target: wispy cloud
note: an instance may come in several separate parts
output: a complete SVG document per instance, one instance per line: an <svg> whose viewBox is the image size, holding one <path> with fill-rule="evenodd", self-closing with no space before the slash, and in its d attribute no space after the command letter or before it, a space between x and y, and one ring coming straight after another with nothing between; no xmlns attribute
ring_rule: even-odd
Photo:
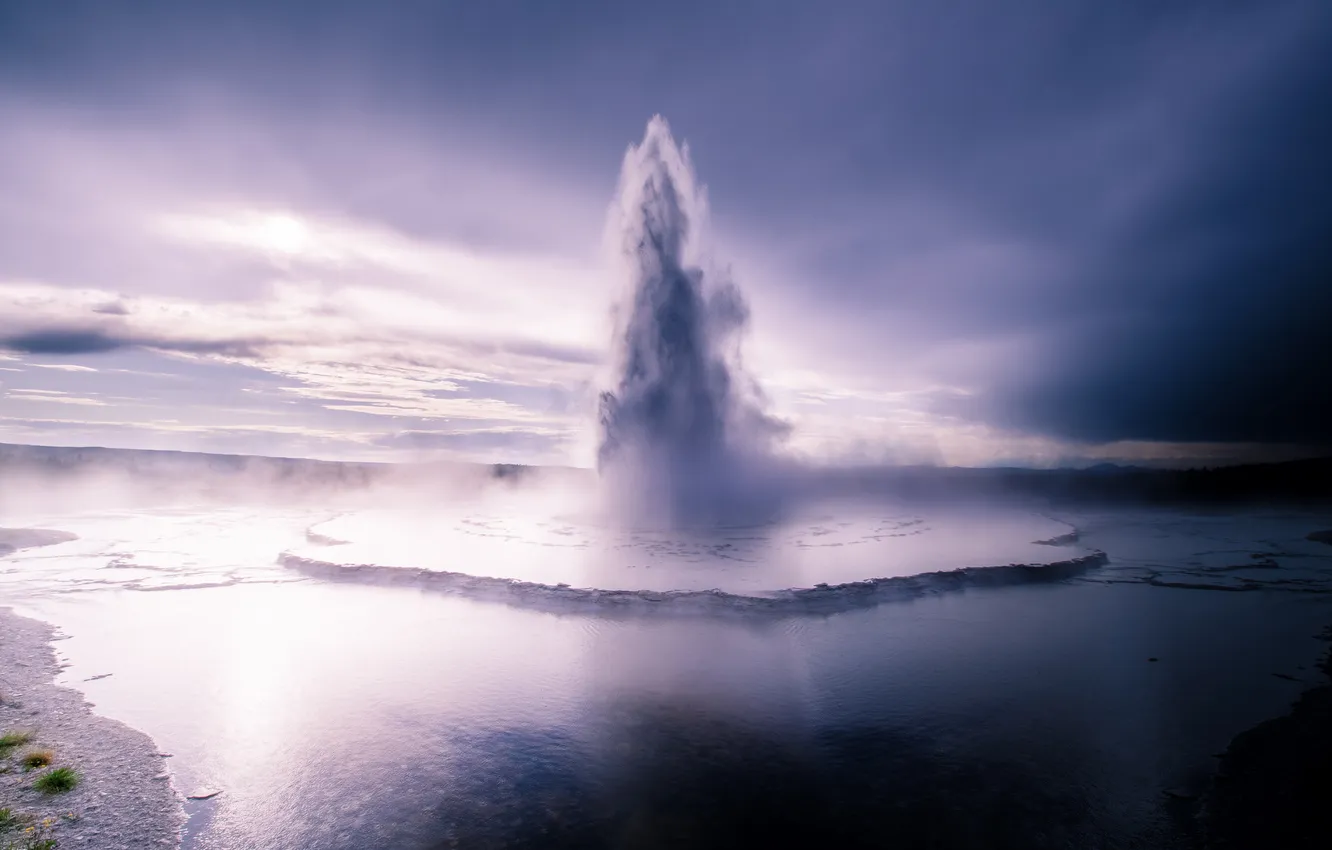
<svg viewBox="0 0 1332 850"><path fill-rule="evenodd" d="M15 402L59 403L64 404L90 406L106 406L107 402L95 398L72 396L61 391L30 388L14 388L3 392L3 398Z"/></svg>

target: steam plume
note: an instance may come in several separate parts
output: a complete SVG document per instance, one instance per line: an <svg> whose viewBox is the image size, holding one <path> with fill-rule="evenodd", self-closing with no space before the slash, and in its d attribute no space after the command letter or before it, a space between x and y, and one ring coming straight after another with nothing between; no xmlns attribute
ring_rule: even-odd
<svg viewBox="0 0 1332 850"><path fill-rule="evenodd" d="M704 241L707 212L705 193L698 184L686 149L676 144L664 119L657 115L649 122L643 142L627 150L610 224L619 244L625 300L617 307L612 385L600 395L598 467L616 505L636 518L676 523L721 522L770 506L758 494L772 491L762 481L771 470L773 440L784 434L787 426L764 413L761 389L741 368L739 342L749 318L747 305L727 273L708 265Z"/></svg>

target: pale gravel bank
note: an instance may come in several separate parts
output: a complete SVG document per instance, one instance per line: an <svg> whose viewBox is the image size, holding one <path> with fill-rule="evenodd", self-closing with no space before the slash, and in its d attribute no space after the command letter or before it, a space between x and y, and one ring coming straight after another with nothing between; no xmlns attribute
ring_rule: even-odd
<svg viewBox="0 0 1332 850"><path fill-rule="evenodd" d="M32 742L0 757L0 807L39 821L50 819L50 828L60 850L140 850L144 848L178 847L184 819L181 802L166 778L165 759L148 736L119 722L93 713L80 692L53 684L59 668L52 645L53 630L48 624L16 615L10 609L0 608L0 735L16 731L33 733ZM34 748L54 751L54 767L67 766L76 770L81 780L72 791L49 795L33 789L33 782L44 770L23 771L20 756ZM18 834L0 834L0 849Z"/></svg>

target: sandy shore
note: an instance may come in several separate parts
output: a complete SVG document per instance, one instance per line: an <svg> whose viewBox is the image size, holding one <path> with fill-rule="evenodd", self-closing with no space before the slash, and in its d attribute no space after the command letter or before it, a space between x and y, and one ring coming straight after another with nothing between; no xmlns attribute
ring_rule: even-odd
<svg viewBox="0 0 1332 850"><path fill-rule="evenodd" d="M149 737L119 722L94 714L80 692L53 684L58 668L52 644L52 627L0 608L0 735L31 735L31 741L0 749L0 809L8 809L17 822L0 831L0 847L20 836L25 825L38 824L55 839L59 848L88 848L102 850L179 846L183 817L181 803L166 777L165 760ZM47 794L34 788L35 780L60 766L74 769L80 780L72 790ZM54 758L50 767L25 770L23 757L35 751L50 751Z"/></svg>

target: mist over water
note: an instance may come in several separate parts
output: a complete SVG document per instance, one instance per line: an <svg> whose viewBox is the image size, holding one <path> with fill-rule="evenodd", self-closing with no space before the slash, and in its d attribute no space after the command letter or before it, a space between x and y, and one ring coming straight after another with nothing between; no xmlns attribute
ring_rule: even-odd
<svg viewBox="0 0 1332 850"><path fill-rule="evenodd" d="M762 390L742 366L739 347L750 316L747 304L726 270L715 264L708 255L706 194L695 175L686 147L676 143L665 120L658 115L649 122L643 141L626 152L610 224L624 289L617 307L611 379L599 399L598 466L605 496L619 519L675 526L747 523L769 518L780 506L779 463L773 449L789 428L766 412Z"/></svg>

